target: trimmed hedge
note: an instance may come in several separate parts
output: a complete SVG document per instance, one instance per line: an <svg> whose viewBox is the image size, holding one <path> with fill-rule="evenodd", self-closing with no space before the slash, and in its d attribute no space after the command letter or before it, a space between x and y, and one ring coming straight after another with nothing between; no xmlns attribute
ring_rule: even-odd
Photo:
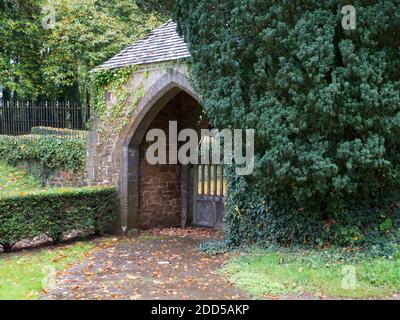
<svg viewBox="0 0 400 320"><path fill-rule="evenodd" d="M61 242L64 234L75 230L99 234L110 230L118 215L118 197L116 189L112 187L86 187L84 188L71 188L55 189L23 193L13 196L0 196L0 244L5 251L10 251L14 244L19 241L25 239L30 239L40 235L45 234L52 238L55 243Z"/></svg>
<svg viewBox="0 0 400 320"><path fill-rule="evenodd" d="M0 159L4 160L13 165L22 162L43 162L44 166L51 169L67 169L75 171L80 171L85 168L86 156L86 143L85 139L66 139L62 137L47 137L49 136L24 137L0 136Z"/></svg>

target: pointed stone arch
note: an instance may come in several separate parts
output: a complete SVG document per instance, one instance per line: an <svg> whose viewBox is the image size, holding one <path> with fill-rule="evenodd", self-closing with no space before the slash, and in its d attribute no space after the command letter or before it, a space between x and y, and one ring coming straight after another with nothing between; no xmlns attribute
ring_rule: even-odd
<svg viewBox="0 0 400 320"><path fill-rule="evenodd" d="M100 69L112 69L129 67L135 70L128 81L122 87L124 94L128 92L128 97L121 99L117 92L105 92L106 112L102 115L110 119L95 119L91 133L88 140L88 152L86 170L88 184L99 185L118 186L121 200L121 211L120 222L116 231L121 234L121 225L123 230L141 227L139 219L139 196L142 197L149 190L144 187L143 192L139 192L139 179L144 176L139 174L139 166L141 171L145 158L140 150L146 150L145 137L150 125L163 125L173 119L174 113L176 117L185 128L200 128L206 120L192 110L201 110L200 99L190 84L188 78L189 59L191 55L184 40L176 31L176 23L169 21L153 31L145 38L131 45L101 65ZM184 193L185 191L183 175L187 174L187 178L193 186L193 191L185 199L195 198L197 183L194 178L200 173L195 164L190 169L187 165L178 169L173 189L177 197L164 199L161 201L175 203L182 199L181 208L184 213L185 201ZM155 173L163 177L163 171L159 168L152 171L148 170L150 176ZM182 176L180 200L177 188L179 175ZM194 200L192 212L198 213L197 207ZM197 222L193 219L193 225L205 226ZM176 116L177 109L185 116ZM167 213L169 208L163 207L163 212ZM142 211L151 212L151 207ZM173 210L174 214L178 211L175 206ZM168 183L167 192L171 190ZM222 176L218 180L223 183ZM198 118L198 123L192 123ZM163 190L164 184L158 190ZM137 102L138 95L142 96ZM186 220L182 219L183 226Z"/></svg>
<svg viewBox="0 0 400 320"><path fill-rule="evenodd" d="M121 201L121 212L120 223L123 228L128 230L140 227L139 210L139 147L144 138L148 128L152 122L168 102L180 93L184 92L189 95L199 103L199 98L190 84L186 74L174 69L170 69L156 81L145 89L143 98L140 99L132 116L126 128L119 138L121 144L119 182L119 189Z"/></svg>

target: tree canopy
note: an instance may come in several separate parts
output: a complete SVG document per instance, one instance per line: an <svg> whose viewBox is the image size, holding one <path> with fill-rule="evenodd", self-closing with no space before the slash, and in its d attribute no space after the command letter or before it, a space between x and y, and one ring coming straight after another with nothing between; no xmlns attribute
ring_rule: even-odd
<svg viewBox="0 0 400 320"><path fill-rule="evenodd" d="M43 82L41 72L38 73L43 57L40 51L42 47L42 38L45 31L41 28L40 17L40 7L27 1L8 1L2 0L0 3L0 21L1 25L0 32L0 85L4 88L6 93L11 91L21 97L34 95L40 90L39 85ZM7 93L4 97L8 97Z"/></svg>
<svg viewBox="0 0 400 320"><path fill-rule="evenodd" d="M25 99L46 98L52 98L78 100L86 100L90 87L90 77L89 72L95 67L128 45L142 37L165 20L165 15L143 4L139 5L133 0L91 0L87 1L71 0L56 0L49 2L38 0L18 0L8 1L2 0L0 8L0 82L7 93L13 92L15 96ZM42 22L51 12L45 8L51 5L55 11L55 24L46 29L42 27Z"/></svg>

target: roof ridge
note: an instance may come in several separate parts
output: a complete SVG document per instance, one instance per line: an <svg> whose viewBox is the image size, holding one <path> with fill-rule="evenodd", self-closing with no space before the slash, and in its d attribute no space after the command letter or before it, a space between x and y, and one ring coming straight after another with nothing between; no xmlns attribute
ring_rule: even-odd
<svg viewBox="0 0 400 320"><path fill-rule="evenodd" d="M148 63L173 60L190 57L190 54L186 44L181 36L176 32L176 23L172 20L172 18L150 32L143 38L135 42L122 50L114 56L99 66L98 68L114 68L131 65L147 64Z"/></svg>

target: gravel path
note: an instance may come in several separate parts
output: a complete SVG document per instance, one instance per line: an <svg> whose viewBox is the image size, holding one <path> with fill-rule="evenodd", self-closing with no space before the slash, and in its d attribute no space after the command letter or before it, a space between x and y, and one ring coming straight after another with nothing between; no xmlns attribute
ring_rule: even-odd
<svg viewBox="0 0 400 320"><path fill-rule="evenodd" d="M218 239L222 236L217 231L197 229L154 229L143 233L138 237L131 240L123 240L119 239L98 245L84 261L72 266L67 270L57 275L56 288L51 290L42 296L42 299L126 299L135 300L140 299L153 300L162 299L244 299L249 298L246 294L232 286L219 271L227 258L227 255L210 256L200 252L197 249L199 243L206 240Z"/></svg>

